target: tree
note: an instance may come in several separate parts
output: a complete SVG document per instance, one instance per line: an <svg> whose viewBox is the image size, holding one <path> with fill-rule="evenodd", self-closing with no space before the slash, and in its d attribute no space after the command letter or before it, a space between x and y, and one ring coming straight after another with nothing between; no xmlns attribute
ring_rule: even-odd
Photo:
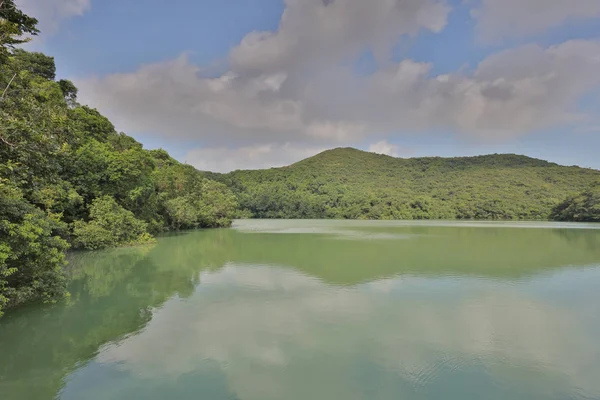
<svg viewBox="0 0 600 400"><path fill-rule="evenodd" d="M0 63L8 56L9 52L15 45L21 44L29 41L31 39L22 36L27 35L37 35L39 31L36 26L38 22L37 19L28 16L16 7L14 0L0 0Z"/></svg>
<svg viewBox="0 0 600 400"><path fill-rule="evenodd" d="M591 186L579 194L568 198L553 209L552 218L559 221L592 222L600 222L600 182Z"/></svg>
<svg viewBox="0 0 600 400"><path fill-rule="evenodd" d="M199 208L198 219L201 227L215 228L231 226L232 221L232 217L237 207L237 202L234 195L229 190L226 186L220 183L203 178L200 193L200 197L198 200L198 210Z"/></svg>
<svg viewBox="0 0 600 400"><path fill-rule="evenodd" d="M18 71L26 71L39 76L47 80L54 80L56 75L56 68L54 58L38 52L28 52L22 49L14 49L11 55L15 60L13 68Z"/></svg>
<svg viewBox="0 0 600 400"><path fill-rule="evenodd" d="M575 167L565 167L524 156L507 154L472 157L441 158L437 157L402 159L360 151L355 149L344 148L327 151L287 167L253 171L236 171L226 174L211 174L206 176L225 184L236 194L241 210L236 214L258 218L337 218L360 219L478 219L504 220L525 219L548 220L554 206L566 195L573 195L600 178L600 171Z"/></svg>
<svg viewBox="0 0 600 400"><path fill-rule="evenodd" d="M164 204L165 208L171 228L176 230L183 229L190 229L198 226L199 214L193 197L189 196L183 196L168 200Z"/></svg>
<svg viewBox="0 0 600 400"><path fill-rule="evenodd" d="M235 208L231 191L223 185L204 185L208 188L203 199L203 174L192 167L180 164L163 151L148 151L133 138L123 133L117 133L112 123L96 110L77 103L77 87L68 80L55 81L54 58L13 48L24 41L22 34L36 34L35 21L16 9L12 0L0 0L0 311L34 300L53 301L66 295L62 268L69 243L79 248L94 249L146 242L152 239L150 233L185 227L225 226L230 224ZM169 215L178 200L193 211L191 219L178 222Z"/></svg>
<svg viewBox="0 0 600 400"><path fill-rule="evenodd" d="M133 213L118 205L114 198L107 196L103 196L94 200L90 208L90 222L77 221L74 223L73 234L75 238L74 243L76 247L93 250L116 246L136 244L151 241L151 237L147 231L147 224L135 218Z"/></svg>
<svg viewBox="0 0 600 400"><path fill-rule="evenodd" d="M103 116L95 109L85 106L77 107L69 111L69 116L70 128L77 137L80 142L84 142L89 139L93 138L101 142L105 141L112 136L116 135L116 131L114 126L107 118ZM62 89L61 91L64 99L64 92Z"/></svg>
<svg viewBox="0 0 600 400"><path fill-rule="evenodd" d="M17 189L4 179L0 184L0 315L3 308L12 307L35 300L52 301L65 294L65 280L62 269L65 264L65 256L64 251L70 246L58 234L67 227L54 216L48 215L26 201L18 187Z"/></svg>
<svg viewBox="0 0 600 400"><path fill-rule="evenodd" d="M77 101L78 89L70 80L66 80L62 79L58 83L68 106L72 108L77 106Z"/></svg>

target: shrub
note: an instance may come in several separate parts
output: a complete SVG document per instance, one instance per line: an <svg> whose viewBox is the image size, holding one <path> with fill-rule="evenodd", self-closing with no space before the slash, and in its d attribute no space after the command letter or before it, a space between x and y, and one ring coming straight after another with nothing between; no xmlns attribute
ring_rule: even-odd
<svg viewBox="0 0 600 400"><path fill-rule="evenodd" d="M56 218L43 212L24 200L20 190L0 182L0 316L3 308L13 307L28 302L38 300L49 302L66 295L66 286L62 268L66 264L64 252L68 247L68 243L55 234L65 227Z"/></svg>
<svg viewBox="0 0 600 400"><path fill-rule="evenodd" d="M590 222L600 222L600 183L597 183L576 196L572 196L554 208L552 218L556 220L563 221Z"/></svg>
<svg viewBox="0 0 600 400"><path fill-rule="evenodd" d="M92 250L100 249L108 247L142 243L151 241L152 238L147 231L147 224L144 222L135 218L134 214L117 204L115 200L110 196L103 196L93 200L90 210L90 222L78 221L74 223L73 228L74 242L77 247Z"/></svg>

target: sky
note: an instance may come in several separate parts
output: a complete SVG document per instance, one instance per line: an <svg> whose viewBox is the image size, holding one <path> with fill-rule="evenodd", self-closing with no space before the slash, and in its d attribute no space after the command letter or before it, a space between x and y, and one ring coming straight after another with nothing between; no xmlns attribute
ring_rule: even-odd
<svg viewBox="0 0 600 400"><path fill-rule="evenodd" d="M600 169L600 0L168 0L16 0L20 8L40 21L41 35L26 47L55 57L59 78L71 79L79 88L79 101L103 112L120 130L133 136L148 148L164 148L176 158L203 170L224 171L285 166L333 147L353 147L398 157L443 156L465 156L495 153L518 153L559 163Z"/></svg>

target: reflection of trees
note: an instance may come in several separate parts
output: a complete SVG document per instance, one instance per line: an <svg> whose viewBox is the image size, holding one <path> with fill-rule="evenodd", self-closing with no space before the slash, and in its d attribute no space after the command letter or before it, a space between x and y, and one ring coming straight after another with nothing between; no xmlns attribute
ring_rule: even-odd
<svg viewBox="0 0 600 400"><path fill-rule="evenodd" d="M574 248L581 249L585 249L586 252L593 253L600 253L600 229L581 230L575 229L555 229L553 232L561 237L563 241L567 243Z"/></svg>
<svg viewBox="0 0 600 400"><path fill-rule="evenodd" d="M84 285L85 287L75 291L72 295L80 295L84 292L92 298L97 298L109 296L116 285L130 275L135 265L146 257L152 245L129 248L123 248L93 252L79 252L71 254L69 258L70 263L68 272L73 286L77 283Z"/></svg>
<svg viewBox="0 0 600 400"><path fill-rule="evenodd" d="M0 328L0 341L3 347L0 369L2 378L0 385L1 391L9 393L16 399L40 398L53 398L61 386L63 376L81 362L85 362L95 354L101 344L139 330L150 320L151 314L147 308L150 304L148 296L131 296L127 289L127 281L144 259L143 249L123 249L113 252L89 253L73 257L71 271L73 280L70 286L71 298L67 305L61 304L18 312L6 319Z"/></svg>
<svg viewBox="0 0 600 400"><path fill-rule="evenodd" d="M328 282L339 284L354 284L402 274L449 275L470 275L487 277L516 278L528 276L549 268L555 268L570 265L587 265L600 262L600 230L568 229L569 240L562 235L563 230L545 229L482 228L464 227L414 227L361 229L367 240L344 239L344 235L269 234L244 234L232 231L229 235L244 235L231 241L234 245L227 253L231 262L290 266ZM412 235L405 239L368 240L368 235L385 234Z"/></svg>
<svg viewBox="0 0 600 400"><path fill-rule="evenodd" d="M361 228L359 233L368 236L382 234L409 235L407 239L360 240L360 236L336 235L245 233L234 230L193 231L164 237L155 245L89 253L71 254L70 278L70 300L65 304L24 309L6 316L0 325L0 393L10 393L16 399L51 398L60 390L64 376L96 355L100 346L140 331L152 319L152 308L158 307L175 295L186 298L192 295L200 282L200 271L218 270L228 263L288 266L329 283L350 285L402 274L469 275L516 278L531 275L550 267L554 268L569 265L588 265L600 262L600 231L581 230L468 228L422 227Z"/></svg>
<svg viewBox="0 0 600 400"><path fill-rule="evenodd" d="M169 239L152 249L146 246L91 253L72 254L69 272L72 279L70 289L71 297L67 303L18 311L4 319L0 327L0 345L2 349L0 368L0 392L9 393L15 399L53 398L61 386L63 377L79 364L92 358L102 344L118 339L142 329L152 317L151 308L159 306L173 295L188 296L193 292L202 263L194 262L194 255L187 252L184 247Z"/></svg>

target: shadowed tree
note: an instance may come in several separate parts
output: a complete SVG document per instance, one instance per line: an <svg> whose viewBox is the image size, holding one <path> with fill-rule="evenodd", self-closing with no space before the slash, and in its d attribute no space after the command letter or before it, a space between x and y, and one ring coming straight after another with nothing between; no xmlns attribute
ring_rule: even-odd
<svg viewBox="0 0 600 400"><path fill-rule="evenodd" d="M8 56L10 49L13 49L16 45L31 41L26 35L37 35L39 31L36 26L38 22L37 19L30 17L17 8L13 0L0 0L0 62L4 62Z"/></svg>

